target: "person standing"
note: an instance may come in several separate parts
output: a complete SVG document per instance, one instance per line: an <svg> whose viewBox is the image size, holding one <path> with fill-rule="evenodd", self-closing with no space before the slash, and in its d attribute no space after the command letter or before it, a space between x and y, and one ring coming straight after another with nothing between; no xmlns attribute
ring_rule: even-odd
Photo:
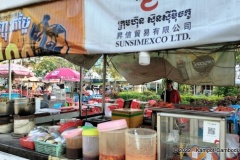
<svg viewBox="0 0 240 160"><path fill-rule="evenodd" d="M40 85L39 84L36 90L38 92L42 92L42 89Z"/></svg>
<svg viewBox="0 0 240 160"><path fill-rule="evenodd" d="M181 102L181 98L179 92L173 88L173 81L171 80L167 80L166 83L166 102L171 103L179 103ZM164 102L164 99L165 91L164 91L161 96L161 98Z"/></svg>

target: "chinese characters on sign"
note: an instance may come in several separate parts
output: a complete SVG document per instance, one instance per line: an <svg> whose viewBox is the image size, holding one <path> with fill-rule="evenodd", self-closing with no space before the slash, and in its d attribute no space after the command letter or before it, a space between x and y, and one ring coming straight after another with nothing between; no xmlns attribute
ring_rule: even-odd
<svg viewBox="0 0 240 160"><path fill-rule="evenodd" d="M170 42L181 41L190 39L190 37L187 32L187 30L191 30L191 22L189 21L191 17L191 9L186 9L185 11L181 11L177 12L177 10L173 10L167 11L162 15L158 15L152 14L146 19L136 16L132 19L118 21L118 30L116 38L117 40L115 44L115 47L127 47L132 46L147 45L163 43ZM178 19L180 19L181 18L186 18L187 21L181 24L177 23ZM140 25L145 26L146 23L148 28L143 28L141 29ZM132 29L135 25L136 29L137 30L130 30L130 28ZM163 23L165 24L161 24L161 22L166 22L169 24ZM148 24L152 24L151 28ZM168 35L171 34L170 36Z"/></svg>

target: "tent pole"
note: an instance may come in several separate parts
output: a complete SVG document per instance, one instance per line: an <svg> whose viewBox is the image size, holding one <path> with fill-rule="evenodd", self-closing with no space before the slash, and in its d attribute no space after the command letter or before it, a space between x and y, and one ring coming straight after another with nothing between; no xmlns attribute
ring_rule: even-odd
<svg viewBox="0 0 240 160"><path fill-rule="evenodd" d="M27 97L28 99L29 92L28 87L29 89L29 79L27 82Z"/></svg>
<svg viewBox="0 0 240 160"><path fill-rule="evenodd" d="M81 118L82 108L82 93L83 79L83 70L81 66L80 67L80 77L79 92L79 115Z"/></svg>
<svg viewBox="0 0 240 160"><path fill-rule="evenodd" d="M164 86L164 102L166 102L166 88L167 90L166 85L167 79L165 79Z"/></svg>
<svg viewBox="0 0 240 160"><path fill-rule="evenodd" d="M107 56L106 54L102 55L104 56L104 60L103 63L104 61L103 66L103 85L102 100L102 107L103 117L105 114L105 97L106 83L106 70Z"/></svg>
<svg viewBox="0 0 240 160"><path fill-rule="evenodd" d="M8 99L11 100L12 84L12 76L11 78L12 74L11 71L12 73L11 68L11 61L10 59L8 65L9 63L9 71L8 84L8 88L9 94L8 95Z"/></svg>
<svg viewBox="0 0 240 160"><path fill-rule="evenodd" d="M196 95L195 85L193 86L194 88L194 95Z"/></svg>
<svg viewBox="0 0 240 160"><path fill-rule="evenodd" d="M21 86L20 90L21 88L21 96L19 97L22 97L22 80L21 78L21 83L20 88ZM20 61L21 64L20 64L22 67L22 58Z"/></svg>
<svg viewBox="0 0 240 160"><path fill-rule="evenodd" d="M20 97L22 97L22 80L20 80L21 84L20 87L21 93L20 91L21 95Z"/></svg>
<svg viewBox="0 0 240 160"><path fill-rule="evenodd" d="M157 88L158 86L156 81L155 83L156 91L156 95L157 93Z"/></svg>

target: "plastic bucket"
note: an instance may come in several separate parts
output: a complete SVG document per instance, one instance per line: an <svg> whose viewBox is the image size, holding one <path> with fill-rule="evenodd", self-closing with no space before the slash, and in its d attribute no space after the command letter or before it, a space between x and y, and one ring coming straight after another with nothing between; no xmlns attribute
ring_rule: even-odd
<svg viewBox="0 0 240 160"><path fill-rule="evenodd" d="M82 128L75 128L77 129L70 130L66 132L62 135L65 139L66 137L66 157L70 159L77 159L82 158Z"/></svg>
<svg viewBox="0 0 240 160"><path fill-rule="evenodd" d="M125 142L126 156L126 160L155 160L156 158L156 131L155 131L151 129L138 128L135 128L131 129L127 129L125 132Z"/></svg>
<svg viewBox="0 0 240 160"><path fill-rule="evenodd" d="M125 119L120 119L122 120L116 120L98 124L99 138L99 160L104 160L108 159L115 160L125 160L125 131L127 128L127 123Z"/></svg>

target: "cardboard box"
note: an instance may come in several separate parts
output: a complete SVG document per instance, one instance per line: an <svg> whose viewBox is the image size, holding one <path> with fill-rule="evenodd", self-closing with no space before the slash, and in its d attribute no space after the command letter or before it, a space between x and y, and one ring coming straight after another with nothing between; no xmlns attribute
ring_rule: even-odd
<svg viewBox="0 0 240 160"><path fill-rule="evenodd" d="M136 128L142 125L143 121L143 110L141 109L132 109L126 108L122 108L120 109L114 109L112 112L112 120L125 119L126 119L127 123L129 128Z"/></svg>

